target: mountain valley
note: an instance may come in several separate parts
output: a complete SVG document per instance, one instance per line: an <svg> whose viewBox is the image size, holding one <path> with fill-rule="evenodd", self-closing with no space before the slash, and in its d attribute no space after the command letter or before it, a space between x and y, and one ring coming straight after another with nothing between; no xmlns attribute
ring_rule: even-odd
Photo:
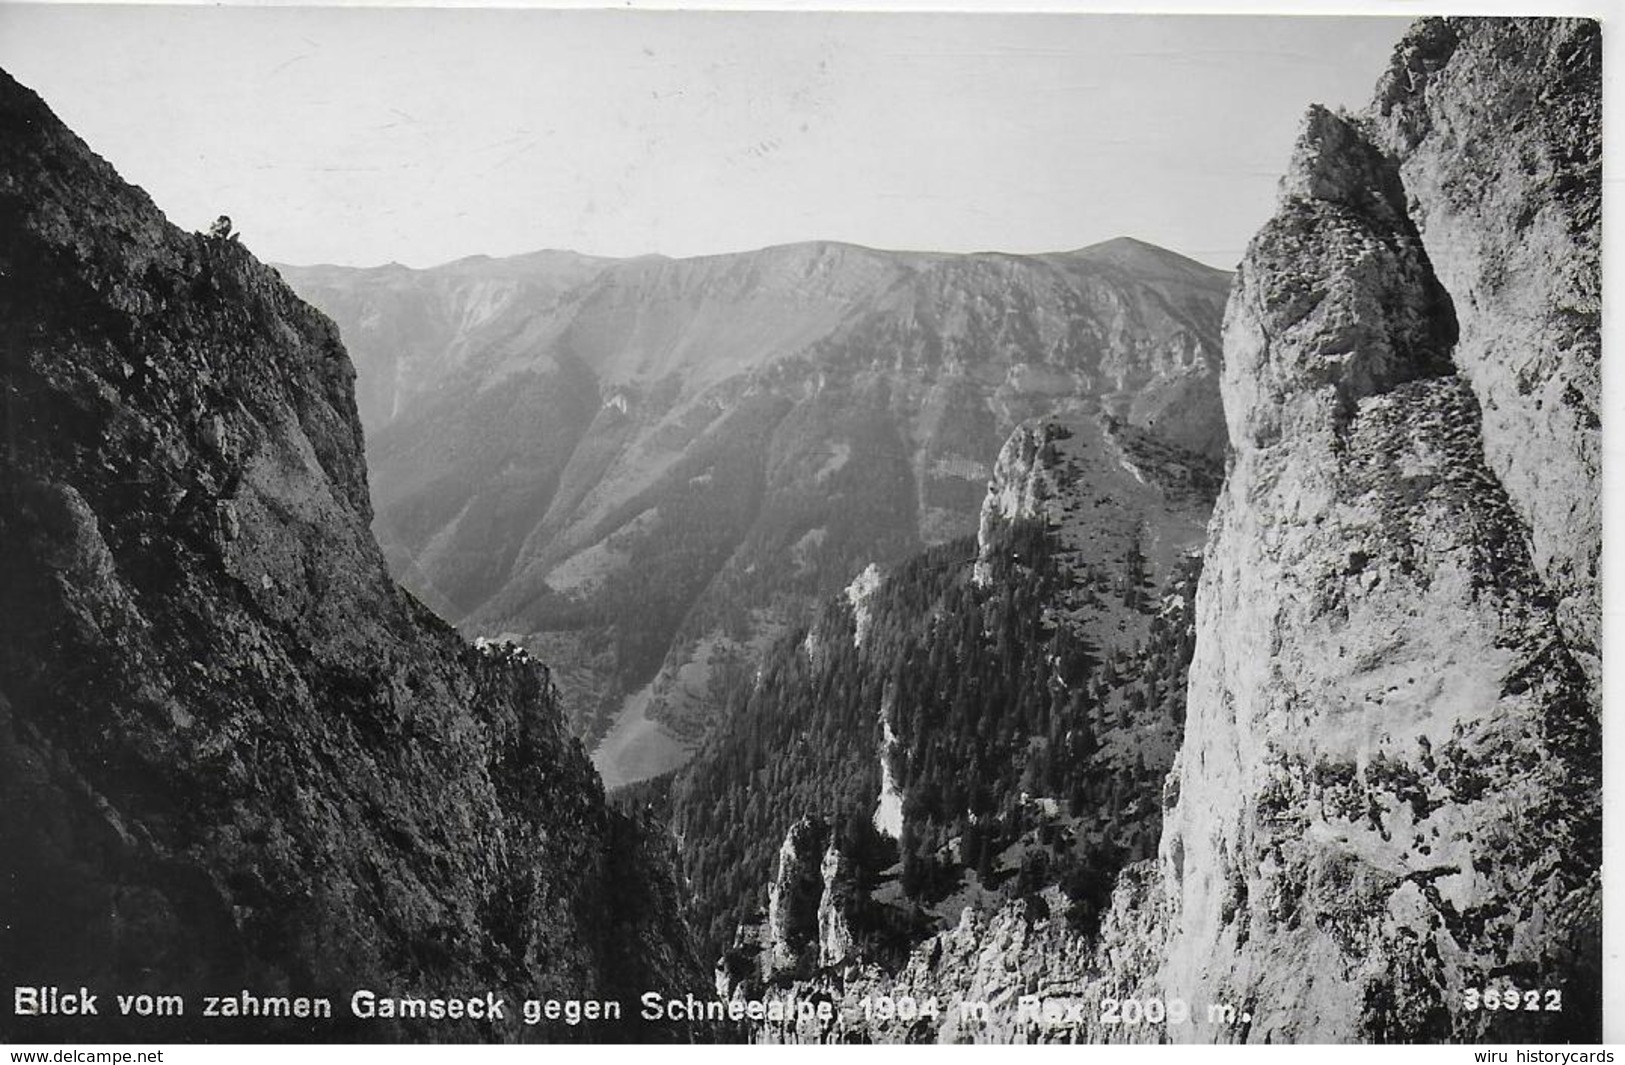
<svg viewBox="0 0 1625 1065"><path fill-rule="evenodd" d="M367 423L379 536L399 580L468 635L512 641L552 664L579 731L592 743L610 733L597 765L612 784L673 767L706 732L729 684L787 627L870 564L890 564L974 530L995 455L1017 424L1037 415L1101 411L1217 463L1223 436L1217 393L1217 331L1228 275L1127 238L1074 252L1043 256L908 254L825 243L690 260L593 261L559 253L453 264L424 272L283 268L291 283L354 338L361 396L389 391Z"/></svg>

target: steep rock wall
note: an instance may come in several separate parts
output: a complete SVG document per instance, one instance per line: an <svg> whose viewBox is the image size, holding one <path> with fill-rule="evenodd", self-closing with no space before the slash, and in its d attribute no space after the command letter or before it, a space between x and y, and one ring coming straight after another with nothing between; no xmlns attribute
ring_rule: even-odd
<svg viewBox="0 0 1625 1065"><path fill-rule="evenodd" d="M1559 602L1559 619L1570 647L1595 684L1600 676L1600 362L1601 56L1599 24L1588 20L1437 19L1424 21L1402 42L1367 114L1374 141L1397 160L1424 249L1453 300L1461 334L1452 357L1480 403L1485 458L1529 532L1533 561Z"/></svg>
<svg viewBox="0 0 1625 1065"><path fill-rule="evenodd" d="M639 825L611 813L578 743L566 734L546 670L520 653L475 651L390 581L374 538L350 363L333 327L233 240L182 233L59 122L34 95L0 72L0 322L4 322L5 454L0 499L0 787L6 812L0 842L7 857L0 953L7 985L56 984L192 996L223 991L346 997L356 987L391 992L580 996L699 982L662 844ZM348 1021L341 1006L334 1022L247 1021L226 1031L205 1021L75 1023L10 1016L0 1020L7 1038L516 1038L522 1027L420 1028Z"/></svg>
<svg viewBox="0 0 1625 1065"><path fill-rule="evenodd" d="M1518 401L1489 331L1526 339L1533 364L1584 365L1591 341L1564 345L1543 331L1562 306L1586 303L1586 274L1555 244L1492 294L1459 254L1511 239L1488 220L1457 215L1474 158L1500 150L1489 127L1461 131L1474 145L1453 157L1388 155L1365 123L1312 110L1274 217L1248 248L1226 313L1224 395L1234 458L1215 516L1200 591L1187 725L1161 850L1170 908L1166 993L1192 1003L1229 1002L1251 1016L1245 1025L1194 1024L1172 1038L1290 1041L1596 1037L1600 990L1597 978L1600 738L1585 672L1585 605L1597 592L1582 576L1592 529L1562 520L1594 510L1597 488L1575 415ZM1507 107L1499 120L1517 131L1540 116L1521 106L1540 95L1546 57L1586 43L1583 26L1527 20L1515 32L1493 22L1422 23L1401 49L1401 65L1442 34L1455 46L1428 84L1427 113L1456 114L1472 95ZM1470 1009L1474 988L1562 989L1564 1011L1501 1013ZM1544 204L1550 189L1498 193ZM1537 523L1527 519L1544 492L1554 501ZM1376 111L1392 119L1402 105L1385 94Z"/></svg>

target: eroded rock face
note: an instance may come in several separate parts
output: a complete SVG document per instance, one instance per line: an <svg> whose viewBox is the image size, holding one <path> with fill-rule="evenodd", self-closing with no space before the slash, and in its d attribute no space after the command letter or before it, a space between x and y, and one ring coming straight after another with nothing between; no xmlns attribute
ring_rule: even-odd
<svg viewBox="0 0 1625 1065"><path fill-rule="evenodd" d="M858 955L852 923L853 913L863 903L850 860L841 850L829 826L820 818L807 816L792 824L781 844L777 869L768 886L768 908L756 921L740 926L732 948L717 967L716 986L721 997L754 996L765 984L784 983L806 974L839 966Z"/></svg>
<svg viewBox="0 0 1625 1065"><path fill-rule="evenodd" d="M1451 213L1466 197L1463 163L1419 155L1390 162L1362 123L1311 111L1275 216L1249 247L1227 310L1224 397L1235 457L1215 514L1200 591L1187 725L1161 850L1171 915L1166 994L1192 1003L1229 1002L1252 1016L1246 1025L1195 1024L1172 1038L1314 1041L1593 1037L1598 1023L1596 896L1600 863L1600 736L1573 622L1588 594L1563 592L1589 535L1584 525L1534 531L1516 470L1542 468L1551 449L1558 480L1544 485L1572 516L1595 506L1597 487L1572 436L1553 442L1575 419L1502 397L1507 369L1486 347L1488 294L1441 232L1454 217L1459 240L1497 225ZM1469 94L1509 107L1541 86L1543 56L1586 39L1574 26L1530 22L1512 35L1492 23L1423 24L1410 48L1446 34L1457 48L1422 106L1455 116ZM1540 350L1531 363L1584 361L1543 331L1554 307L1585 300L1583 276L1530 263L1526 281L1509 275L1494 320L1523 307L1511 330ZM1470 989L1559 985L1566 996L1562 1014L1472 1012L1463 1004ZM1384 96L1378 107L1401 132L1424 122ZM1467 159L1499 151L1492 128L1478 127ZM1499 119L1515 131L1539 116L1514 106ZM1517 195L1541 203L1550 193L1535 187ZM1418 241L1414 216L1435 235Z"/></svg>
<svg viewBox="0 0 1625 1065"><path fill-rule="evenodd" d="M818 904L818 964L823 967L838 965L852 957L856 950L850 916L858 901L859 890L852 873L850 861L832 839L823 857L820 874L823 887Z"/></svg>
<svg viewBox="0 0 1625 1065"><path fill-rule="evenodd" d="M1287 176L1283 180L1281 210L1249 248L1246 279L1238 275L1226 316L1227 347L1221 379L1232 446L1263 446L1327 420L1347 420L1360 400L1413 378L1449 372L1448 351L1455 338L1455 320L1448 298L1427 268L1415 231L1405 214L1401 189L1393 165L1347 120L1316 106L1309 112Z"/></svg>
<svg viewBox="0 0 1625 1065"><path fill-rule="evenodd" d="M785 1020L755 1026L752 1038L767 1043L925 1042L975 1044L1154 1041L1162 1027L1140 1023L1102 1023L1102 1018L1120 1016L1118 1003L1131 998L1142 1001L1161 995L1154 981L1160 956L1163 900L1157 864L1149 861L1130 865L1120 874L1110 910L1096 937L1081 936L1060 916L1067 899L1057 890L989 912L966 908L958 923L921 942L896 972L858 957L805 975L791 984L766 987L759 993L784 1005ZM795 1001L827 1001L843 1007L822 1018L793 1010Z"/></svg>
<svg viewBox="0 0 1625 1065"><path fill-rule="evenodd" d="M1485 458L1528 531L1534 564L1559 601L1559 620L1572 652L1590 676L1594 701L1600 672L1600 365L1601 53L1599 24L1590 20L1444 19L1422 22L1400 45L1367 116L1374 141L1397 159L1414 221L1438 277L1452 296L1461 333L1452 359L1480 402Z"/></svg>
<svg viewBox="0 0 1625 1065"><path fill-rule="evenodd" d="M680 921L669 859L659 838L611 811L577 741L566 735L547 671L520 653L474 650L390 581L368 526L371 514L351 366L334 328L234 240L182 233L59 122L34 95L0 73L0 317L5 329L6 436L0 514L0 787L7 813L0 837L8 862L0 953L10 983L96 986L191 997L244 987L261 994L346 996L360 986L427 995L486 988L511 997L631 994L645 985L688 989L701 979ZM4 1034L24 1038L221 1038L208 1021L62 1028L9 1016ZM341 1021L244 1023L234 1038L388 1038L423 1033ZM523 1027L492 1026L449 1033L460 1038L515 1038Z"/></svg>

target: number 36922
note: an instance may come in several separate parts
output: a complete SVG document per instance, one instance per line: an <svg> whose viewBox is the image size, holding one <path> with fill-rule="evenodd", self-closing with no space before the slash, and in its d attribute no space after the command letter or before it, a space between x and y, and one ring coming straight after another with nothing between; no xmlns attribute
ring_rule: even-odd
<svg viewBox="0 0 1625 1065"><path fill-rule="evenodd" d="M1540 989L1522 990L1510 987L1505 989L1489 988L1468 988L1463 993L1463 1007L1469 1011L1483 1010L1494 1011L1562 1011L1562 991L1558 989Z"/></svg>

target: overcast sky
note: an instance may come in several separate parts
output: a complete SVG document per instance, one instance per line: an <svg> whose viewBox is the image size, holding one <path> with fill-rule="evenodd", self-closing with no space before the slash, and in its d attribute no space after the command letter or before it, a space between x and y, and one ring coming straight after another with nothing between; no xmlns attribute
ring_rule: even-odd
<svg viewBox="0 0 1625 1065"><path fill-rule="evenodd" d="M703 254L809 239L837 239L890 248L1029 251L1066 249L1129 234L1227 268L1268 213L1300 118L1310 101L1357 107L1365 102L1407 20L1377 18L603 11L67 6L0 3L0 62L183 227L197 229L226 212L259 257L279 262L430 265L463 256L561 248L606 255Z"/></svg>

